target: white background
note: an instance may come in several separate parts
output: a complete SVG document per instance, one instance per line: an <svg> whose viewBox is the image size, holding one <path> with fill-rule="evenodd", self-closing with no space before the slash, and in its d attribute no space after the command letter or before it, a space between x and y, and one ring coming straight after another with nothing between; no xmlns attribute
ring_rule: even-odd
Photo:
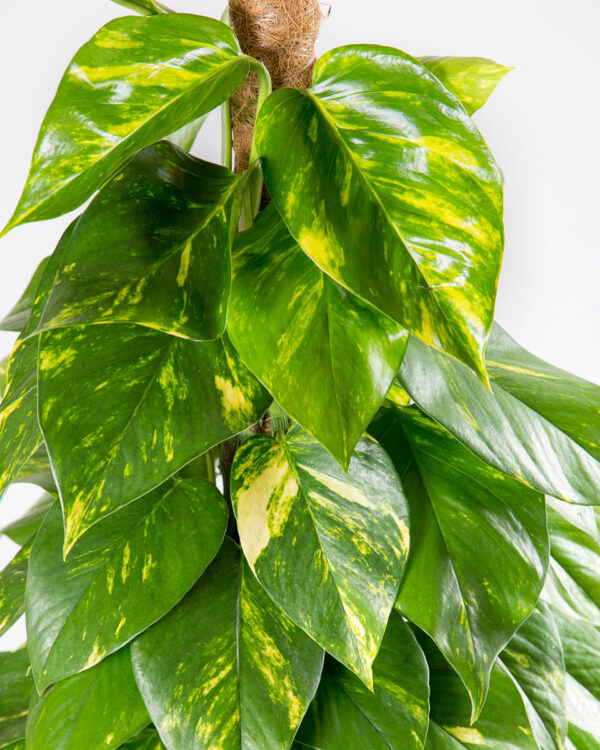
<svg viewBox="0 0 600 750"><path fill-rule="evenodd" d="M410 2L395 0L334 0L332 12L321 32L319 52L347 43L369 42L396 46L414 55L454 55L485 56L516 68L500 85L490 101L475 118L505 177L506 248L495 317L525 348L559 366L600 383L600 355L597 330L600 316L600 172L598 31L600 27L599 0L421 0ZM107 0L30 0L26 3L0 0L0 227L9 219L24 183L38 128L61 76L72 55L102 24L129 11ZM71 218L21 226L0 240L0 318L15 304L38 261L51 252ZM0 526L19 515L40 491L24 485L10 488L0 505ZM218 160L218 121L213 116L200 135L194 153L207 159ZM220 17L225 0L171 0L172 9ZM12 648L25 639L22 622L0 640L0 648ZM0 540L0 567L13 555L17 547L5 539ZM9 352L14 337L0 332L0 357Z"/></svg>

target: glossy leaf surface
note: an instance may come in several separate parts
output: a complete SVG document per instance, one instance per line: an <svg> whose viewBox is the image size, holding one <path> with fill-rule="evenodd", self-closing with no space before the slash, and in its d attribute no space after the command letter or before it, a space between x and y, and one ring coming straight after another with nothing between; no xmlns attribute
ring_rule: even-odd
<svg viewBox="0 0 600 750"><path fill-rule="evenodd" d="M80 535L95 522L152 489L205 450L253 424L267 408L271 400L262 387L240 361L236 352L227 340L197 343L136 326L116 325L78 326L43 333L40 348L39 377L40 421L61 494L65 519L65 550L69 549Z"/></svg>
<svg viewBox="0 0 600 750"><path fill-rule="evenodd" d="M169 750L203 750L208 747L223 750L288 750L296 730L317 688L322 668L323 652L308 636L290 622L269 598L253 576L237 546L227 538L216 560L176 609L134 642L132 652L135 675L150 714Z"/></svg>
<svg viewBox="0 0 600 750"><path fill-rule="evenodd" d="M219 105L243 83L248 71L248 58L241 53L236 39L229 27L215 20L194 15L168 14L144 18L131 16L115 19L104 26L76 53L67 70L44 120L34 152L28 180L16 210L5 231L23 222L52 218L71 211L86 200L128 157Z"/></svg>
<svg viewBox="0 0 600 750"><path fill-rule="evenodd" d="M24 739L30 695L33 685L29 668L29 662L26 645L12 653L0 653L0 748L12 747L12 743Z"/></svg>
<svg viewBox="0 0 600 750"><path fill-rule="evenodd" d="M6 632L18 619L25 612L25 590L28 565L33 541L31 538L15 555L12 559L0 572L0 634Z"/></svg>
<svg viewBox="0 0 600 750"><path fill-rule="evenodd" d="M23 516L0 529L0 533L5 535L13 541L21 546L25 544L36 535L43 520L47 514L50 507L55 503L55 498L48 494L43 494L28 510Z"/></svg>
<svg viewBox="0 0 600 750"><path fill-rule="evenodd" d="M381 404L400 365L407 343L407 333L399 326L367 305L328 277L302 252L272 206L265 211L251 230L238 236L234 258L234 281L227 329L243 360L266 386L283 409L331 452L342 465L347 466L356 443Z"/></svg>
<svg viewBox="0 0 600 750"><path fill-rule="evenodd" d="M418 58L438 79L441 83L455 95L463 105L470 116L485 104L498 84L513 68L501 65L490 59L475 57L428 56Z"/></svg>
<svg viewBox="0 0 600 750"><path fill-rule="evenodd" d="M460 104L421 63L393 48L363 45L332 50L316 63L312 91L279 90L262 107L257 124L257 144L270 194L279 212L304 251L335 280L385 313L420 338L464 361L486 381L483 353L492 320L496 286L503 248L501 175L476 128Z"/></svg>
<svg viewBox="0 0 600 750"><path fill-rule="evenodd" d="M231 213L239 179L226 169L192 157L164 141L145 149L131 161L102 189L79 219L63 255L61 266L41 322L41 328L91 323L131 322L191 339L215 339L223 333L231 280Z"/></svg>
<svg viewBox="0 0 600 750"><path fill-rule="evenodd" d="M442 428L414 407L392 408L384 412L373 424L371 430L391 457L401 478L404 492L409 502L412 533L409 563L398 594L397 608L432 637L465 684L472 699L474 717L482 708L494 659L532 610L541 592L548 562L548 550L544 497L482 463Z"/></svg>
<svg viewBox="0 0 600 750"><path fill-rule="evenodd" d="M33 275L22 296L8 314L4 317L0 323L0 330L22 332L26 326L30 316L40 282L49 259L46 258L41 261Z"/></svg>
<svg viewBox="0 0 600 750"><path fill-rule="evenodd" d="M165 614L185 595L211 561L221 545L227 522L227 506L215 486L198 478L181 481L171 481L95 525L67 559L63 561L62 516L58 504L51 510L36 539L33 549L27 583L27 625L29 648L35 680L40 692L50 684L92 666L127 642Z"/></svg>
<svg viewBox="0 0 600 750"><path fill-rule="evenodd" d="M65 680L52 687L31 709L27 729L27 750L110 750L121 746L123 742L137 733L149 723L149 718L132 673L129 647L125 647L92 668Z"/></svg>
<svg viewBox="0 0 600 750"><path fill-rule="evenodd" d="M488 464L536 489L568 501L585 504L600 504L600 468L600 387L552 366L526 352L498 326L494 325L486 353L486 362L494 393L486 390L466 367L426 346L414 338L410 340L400 371L401 382L416 403Z"/></svg>
<svg viewBox="0 0 600 750"><path fill-rule="evenodd" d="M325 750L421 750L427 734L429 703L428 668L423 654L412 632L399 615L392 613L378 655L373 666L373 692L369 691L357 677L331 658L326 660L323 676L316 696L302 724L296 739L300 745Z"/></svg>
<svg viewBox="0 0 600 750"><path fill-rule="evenodd" d="M285 438L278 441L263 435L251 437L236 453L232 470L231 489L241 543L248 562L271 597L295 623L301 627L324 648L355 673L369 686L372 681L372 663L377 653L396 594L408 552L408 510L395 469L382 449L371 439L361 438L346 474L323 448L298 427L293 427Z"/></svg>

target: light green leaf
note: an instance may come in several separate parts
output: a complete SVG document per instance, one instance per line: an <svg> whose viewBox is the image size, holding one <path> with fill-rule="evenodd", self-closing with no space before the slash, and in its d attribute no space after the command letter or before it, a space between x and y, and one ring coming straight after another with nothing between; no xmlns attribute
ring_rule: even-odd
<svg viewBox="0 0 600 750"><path fill-rule="evenodd" d="M187 152L191 151L198 135L206 120L208 115L204 115L179 129L167 137L167 140Z"/></svg>
<svg viewBox="0 0 600 750"><path fill-rule="evenodd" d="M369 691L357 677L331 658L326 659L324 673L317 694L297 734L299 745L326 750L421 750L427 734L429 705L428 666L413 633L399 615L392 613L377 657L373 666L373 692Z"/></svg>
<svg viewBox="0 0 600 750"><path fill-rule="evenodd" d="M33 504L23 516L0 529L0 534L4 534L13 541L21 546L25 544L36 535L43 520L47 514L50 508L55 503L55 497L45 493Z"/></svg>
<svg viewBox="0 0 600 750"><path fill-rule="evenodd" d="M550 568L543 595L548 602L568 615L583 619L596 626L600 626L600 517L596 508L569 505L561 501L547 498L548 521L551 543L551 553Z"/></svg>
<svg viewBox="0 0 600 750"><path fill-rule="evenodd" d="M130 650L127 646L92 668L56 684L31 708L27 728L27 750L110 750L117 747L149 724L149 718L132 673Z"/></svg>
<svg viewBox="0 0 600 750"><path fill-rule="evenodd" d="M12 653L0 653L0 748L13 748L13 743L24 739L30 695L33 686L33 682L30 674L29 662L26 645Z"/></svg>
<svg viewBox="0 0 600 750"><path fill-rule="evenodd" d="M525 351L498 326L494 325L486 353L486 362L493 388L493 394L486 390L466 367L411 338L400 371L400 381L416 403L488 464L538 490L571 502L586 504L600 504L600 410L600 387L552 366Z"/></svg>
<svg viewBox="0 0 600 750"><path fill-rule="evenodd" d="M259 383L243 365L228 339L199 343L167 335L138 326L115 324L70 327L41 334L39 373L39 418L60 490L65 520L65 552L69 551L74 543L91 525L155 487L201 453L253 424L267 409L271 399Z"/></svg>
<svg viewBox="0 0 600 750"><path fill-rule="evenodd" d="M356 443L381 404L396 374L406 347L408 337L406 331L338 285L322 272L300 249L273 208L269 207L260 217L252 229L239 235L235 245L234 280L227 328L237 349L246 364L268 388L281 407L332 453L341 464L347 467Z"/></svg>
<svg viewBox="0 0 600 750"><path fill-rule="evenodd" d="M33 538L30 538L15 555L9 563L0 572L0 634L6 632L19 618L25 612L25 590L27 573Z"/></svg>
<svg viewBox="0 0 600 750"><path fill-rule="evenodd" d="M228 513L224 499L214 485L199 479L169 482L93 526L65 562L62 553L62 516L58 504L51 510L41 528L33 547L27 583L26 605L29 648L34 676L40 692L52 683L92 666L133 638L173 608L198 579L219 549L226 529Z"/></svg>
<svg viewBox="0 0 600 750"><path fill-rule="evenodd" d="M27 325L40 283L49 259L48 257L41 261L20 299L8 314L4 317L0 323L0 330L22 332Z"/></svg>
<svg viewBox="0 0 600 750"><path fill-rule="evenodd" d="M291 619L332 655L355 673L370 687L372 683L372 663L378 651L406 560L409 542L407 505L396 473L384 451L371 439L360 439L346 474L322 447L299 428L294 426L285 438L278 441L266 435L253 436L237 450L232 469L231 492L242 547L250 566L271 597Z"/></svg>
<svg viewBox="0 0 600 750"><path fill-rule="evenodd" d="M287 750L318 685L323 661L323 651L274 605L254 577L237 546L227 537L217 558L192 590L174 611L133 642L132 654L135 676L151 716L164 742L170 750L203 750L208 747L223 750Z"/></svg>
<svg viewBox="0 0 600 750"><path fill-rule="evenodd" d="M544 497L481 462L442 428L414 407L391 408L383 412L373 424L371 431L391 457L401 478L404 493L409 502L412 532L409 563L398 594L397 608L408 618L431 636L463 681L471 697L474 718L481 712L494 659L534 608L542 589L548 563L548 546Z"/></svg>
<svg viewBox="0 0 600 750"><path fill-rule="evenodd" d="M501 65L490 59L476 57L426 56L418 59L424 65L437 77L440 82L456 96L466 109L470 116L485 104L501 80L514 68Z"/></svg>
<svg viewBox="0 0 600 750"><path fill-rule="evenodd" d="M230 28L216 20L194 15L169 14L149 17L128 16L115 19L103 27L76 53L67 70L44 120L34 152L28 180L16 210L4 231L24 222L53 218L72 210L82 203L130 156L218 106L240 87L247 75L249 64Z"/></svg>
<svg viewBox="0 0 600 750"><path fill-rule="evenodd" d="M167 13L172 12L165 6L152 0L113 0L113 2L136 11L143 15L152 15L162 13Z"/></svg>
<svg viewBox="0 0 600 750"><path fill-rule="evenodd" d="M201 161L164 141L144 149L104 186L79 219L64 252L60 269L40 323L41 329L89 323L131 322L187 338L202 340L218 338L224 332L231 281L231 242L234 225L232 215L239 179L225 168Z"/></svg>
<svg viewBox="0 0 600 750"><path fill-rule="evenodd" d="M7 376L7 372L9 357L0 360L0 393L4 392L6 386Z"/></svg>
<svg viewBox="0 0 600 750"><path fill-rule="evenodd" d="M481 136L461 105L422 64L396 49L367 45L335 49L317 61L312 91L277 90L262 107L257 124L257 144L272 201L301 247L328 275L424 340L469 364L486 383L483 352L492 321L496 286L503 250L502 177Z"/></svg>

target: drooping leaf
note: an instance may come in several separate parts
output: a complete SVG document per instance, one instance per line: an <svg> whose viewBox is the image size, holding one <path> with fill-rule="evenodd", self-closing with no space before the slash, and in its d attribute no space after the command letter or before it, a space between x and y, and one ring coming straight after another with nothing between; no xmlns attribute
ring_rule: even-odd
<svg viewBox="0 0 600 750"><path fill-rule="evenodd" d="M486 390L466 367L411 337L400 371L400 381L416 403L488 464L538 490L568 501L585 504L600 504L600 410L600 387L552 366L526 352L498 326L494 325L486 352L486 362L493 388L493 394Z"/></svg>
<svg viewBox="0 0 600 750"><path fill-rule="evenodd" d="M368 45L335 49L317 61L312 91L277 90L262 107L257 124L257 144L269 190L278 211L303 250L334 279L427 342L466 362L486 381L483 353L492 320L496 286L503 248L501 175L480 135L460 104L421 63L396 49Z"/></svg>
<svg viewBox="0 0 600 750"><path fill-rule="evenodd" d="M242 547L250 566L271 597L291 619L331 654L353 671L370 687L372 681L372 663L377 653L396 594L408 552L408 509L396 472L384 451L371 439L361 438L346 474L324 449L297 426L279 441L265 435L253 436L237 451L232 469L231 492Z"/></svg>
<svg viewBox="0 0 600 750"><path fill-rule="evenodd" d="M456 96L466 109L467 113L471 115L483 106L487 101L500 81L514 68L501 65L490 59L476 57L429 56L418 59L424 65L437 77L440 82Z"/></svg>
<svg viewBox="0 0 600 750"><path fill-rule="evenodd" d="M533 609L541 592L548 564L548 546L544 500L542 495L523 486L480 461L442 428L414 407L399 408L391 407L383 412L372 425L371 431L391 457L402 480L403 489L410 505L411 547L408 566L398 594L397 607L408 618L431 636L463 681L472 699L474 718L479 714L484 702L492 666L497 655Z"/></svg>
<svg viewBox="0 0 600 750"><path fill-rule="evenodd" d="M0 653L0 748L9 748L13 747L12 743L17 742L25 738L25 729L30 695L33 685L30 673L28 655L26 645L12 653Z"/></svg>
<svg viewBox="0 0 600 750"><path fill-rule="evenodd" d="M569 723L568 736L571 746L577 750L598 750L600 746L600 631L591 624L568 617L559 612L554 612L563 647L567 672L567 714Z"/></svg>
<svg viewBox="0 0 600 750"><path fill-rule="evenodd" d="M121 746L123 742L136 734L148 724L150 720L134 679L132 671L130 650L127 646L88 670L57 683L31 708L27 728L27 750L110 750Z"/></svg>
<svg viewBox="0 0 600 750"><path fill-rule="evenodd" d="M6 632L19 618L25 612L25 590L27 573L33 538L30 538L15 555L12 559L0 572L0 634Z"/></svg>
<svg viewBox="0 0 600 750"><path fill-rule="evenodd" d="M8 314L4 317L0 323L0 330L22 332L26 326L29 319L39 285L43 274L49 259L48 257L43 259L36 269L22 296Z"/></svg>
<svg viewBox="0 0 600 750"><path fill-rule="evenodd" d="M33 547L27 584L26 608L29 648L34 676L40 692L52 683L92 666L133 638L169 611L185 594L201 575L220 547L227 523L227 508L223 498L214 485L199 479L169 482L93 526L67 560L63 561L62 516L58 504L51 510L41 528Z"/></svg>
<svg viewBox="0 0 600 750"><path fill-rule="evenodd" d="M134 641L132 648L134 673L151 716L164 742L170 750L203 750L208 747L223 750L287 750L318 685L323 661L323 651L275 606L255 579L238 547L227 537L217 558L185 599L166 617Z"/></svg>
<svg viewBox="0 0 600 750"><path fill-rule="evenodd" d="M158 732L153 728L146 728L141 732L130 740L120 746L119 750L166 750L165 746L161 741Z"/></svg>
<svg viewBox="0 0 600 750"><path fill-rule="evenodd" d="M268 394L245 367L227 339L198 343L131 325L115 324L72 327L41 333L39 372L39 418L60 490L65 520L65 552L95 522L157 486L188 462L211 447L250 426L264 413L270 402Z"/></svg>
<svg viewBox="0 0 600 750"><path fill-rule="evenodd" d="M42 125L34 153L28 180L16 210L4 231L24 222L52 218L72 210L82 203L130 156L221 104L243 83L249 69L248 58L241 53L237 40L230 28L216 20L194 15L169 14L149 17L128 16L114 19L103 27L78 51L68 67Z"/></svg>
<svg viewBox="0 0 600 750"><path fill-rule="evenodd" d="M228 321L228 330L236 347L245 363L267 387L284 410L330 451L342 465L347 466L357 441L381 404L400 365L408 337L405 330L367 305L328 277L302 252L273 208L269 207L249 231L238 235L234 260L234 281Z"/></svg>
<svg viewBox="0 0 600 750"><path fill-rule="evenodd" d="M428 668L423 654L413 634L398 614L392 613L378 655L373 666L373 692L369 691L358 678L330 657L326 660L323 676L316 696L301 726L296 739L300 745L323 750L421 750L427 734L429 703Z"/></svg>
<svg viewBox="0 0 600 750"><path fill-rule="evenodd" d="M4 534L17 544L23 546L36 535L43 520L47 514L50 508L55 502L55 498L48 494L44 494L33 504L23 516L0 529L0 534Z"/></svg>
<svg viewBox="0 0 600 750"><path fill-rule="evenodd" d="M63 255L61 266L39 327L46 328L91 323L131 322L187 338L203 340L218 338L224 331L231 280L232 210L239 179L225 168L201 161L164 141L144 149L104 186L79 219Z"/></svg>
<svg viewBox="0 0 600 750"><path fill-rule="evenodd" d="M548 521L551 543L551 555L549 572L543 594L544 598L566 614L583 619L592 624L600 627L600 518L598 508L569 505L561 501L547 498Z"/></svg>

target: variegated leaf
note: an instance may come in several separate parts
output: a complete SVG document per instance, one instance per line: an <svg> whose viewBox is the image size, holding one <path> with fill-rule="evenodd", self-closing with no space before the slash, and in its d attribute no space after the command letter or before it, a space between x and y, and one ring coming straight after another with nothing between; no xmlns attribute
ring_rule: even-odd
<svg viewBox="0 0 600 750"><path fill-rule="evenodd" d="M169 611L193 585L216 554L221 544L227 523L228 512L224 499L213 485L200 479L169 482L93 526L65 562L62 553L62 516L58 504L51 510L38 533L32 552L27 583L26 605L29 648L34 676L40 692L52 683L92 666L133 638Z"/></svg>
<svg viewBox="0 0 600 750"><path fill-rule="evenodd" d="M275 606L255 579L238 547L227 537L217 558L192 590L174 611L133 642L132 654L135 676L151 716L164 742L170 750L204 750L208 747L223 750L288 750L297 728L318 686L323 660L323 651Z"/></svg>
<svg viewBox="0 0 600 750"><path fill-rule="evenodd" d="M149 724L150 720L134 679L132 671L130 650L127 646L90 669L60 682L47 691L30 710L27 728L27 750L111 750L118 747Z"/></svg>
<svg viewBox="0 0 600 750"><path fill-rule="evenodd" d="M483 352L492 321L495 293L503 249L502 177L481 136L457 99L419 62L396 49L368 45L338 48L322 57L315 66L314 87L311 91L276 90L261 109L257 124L257 144L269 190L278 211L303 250L334 279L427 342L466 362L486 382Z"/></svg>
<svg viewBox="0 0 600 750"><path fill-rule="evenodd" d="M15 555L12 559L0 572L0 634L6 632L19 618L25 612L25 591L29 560L32 548L33 538L30 538Z"/></svg>
<svg viewBox="0 0 600 750"><path fill-rule="evenodd" d="M494 659L534 608L541 592L548 564L548 546L544 500L542 495L523 486L480 461L442 428L414 407L391 407L382 413L370 429L391 457L402 480L403 490L409 502L412 530L409 563L398 594L397 608L433 638L444 655L460 676L471 695L474 718L481 712Z"/></svg>
<svg viewBox="0 0 600 750"><path fill-rule="evenodd" d="M59 493L52 472L49 459L45 445L42 443L39 447L22 466L19 472L14 479L14 483L22 483L33 484L38 486L57 499Z"/></svg>
<svg viewBox="0 0 600 750"><path fill-rule="evenodd" d="M113 0L113 2L136 11L142 15L151 15L170 12L166 7L159 3L155 2L155 0Z"/></svg>
<svg viewBox="0 0 600 750"><path fill-rule="evenodd" d="M5 389L7 380L7 371L8 367L9 357L0 360L0 393L3 393Z"/></svg>
<svg viewBox="0 0 600 750"><path fill-rule="evenodd" d="M39 418L60 490L65 520L65 552L94 523L152 489L205 450L252 425L268 407L271 398L243 364L227 339L198 343L131 325L115 324L72 327L41 333L39 361Z"/></svg>
<svg viewBox="0 0 600 750"><path fill-rule="evenodd" d="M329 656L326 661L323 676L316 696L301 726L296 738L300 746L327 750L421 750L427 734L429 706L428 670L424 655L411 631L398 614L392 613L377 657L373 666L373 692L369 691L359 679Z"/></svg>
<svg viewBox="0 0 600 750"><path fill-rule="evenodd" d="M414 401L485 462L529 486L561 499L582 504L600 504L600 387L552 366L525 351L498 326L494 325L486 353L486 361L493 387L493 394L486 390L466 367L411 337L400 371L400 380Z"/></svg>
<svg viewBox="0 0 600 750"><path fill-rule="evenodd" d="M35 537L43 520L47 514L50 508L55 503L56 498L51 495L44 493L26 512L23 516L0 529L0 533L6 536L19 545L22 546Z"/></svg>
<svg viewBox="0 0 600 750"><path fill-rule="evenodd" d="M62 256L62 263L40 324L41 329L81 324L124 322L136 323L179 336L199 340L217 339L224 331L231 280L232 215L239 179L225 168L201 161L164 141L144 149L104 186L79 219Z"/></svg>
<svg viewBox="0 0 600 750"><path fill-rule="evenodd" d="M37 291L39 286L47 264L48 265L49 257L43 259L36 269L22 296L11 310L0 322L0 330L22 332L25 328L28 322L35 300Z"/></svg>
<svg viewBox="0 0 600 750"><path fill-rule="evenodd" d="M418 59L424 65L437 77L440 82L456 96L466 109L467 113L471 115L483 106L487 101L500 81L514 68L501 65L490 59L475 57L426 56Z"/></svg>
<svg viewBox="0 0 600 750"><path fill-rule="evenodd" d="M164 137L222 103L243 83L249 68L248 58L242 54L235 36L229 27L215 20L194 15L169 14L144 17L127 16L115 19L103 27L76 54L65 73L43 123L34 152L30 173L18 206L4 231L24 222L52 218L72 210L83 202L128 158L144 147Z"/></svg>
<svg viewBox="0 0 600 750"><path fill-rule="evenodd" d="M12 653L0 653L0 748L12 748L14 743L20 741L25 738L25 730L30 697L33 683L30 673L29 660L26 645Z"/></svg>
<svg viewBox="0 0 600 750"><path fill-rule="evenodd" d="M268 388L278 403L332 454L346 468L356 443L381 404L400 365L409 337L405 330L363 302L325 275L300 249L273 208L269 206L250 231L237 235L234 259L234 281L228 321L228 331L244 362Z"/></svg>
<svg viewBox="0 0 600 750"><path fill-rule="evenodd" d="M298 427L293 427L285 438L277 440L265 435L254 436L237 451L232 469L231 490L241 543L247 560L267 592L289 617L325 649L354 672L370 687L372 683L372 663L378 651L406 561L409 542L407 505L396 472L384 451L371 439L363 438L359 442L346 474L323 448Z"/></svg>
<svg viewBox="0 0 600 750"><path fill-rule="evenodd" d="M599 508L575 506L547 497L547 508L551 545L551 556L549 572L543 594L544 598L556 608L568 615L585 620L593 625L600 626L600 519Z"/></svg>

